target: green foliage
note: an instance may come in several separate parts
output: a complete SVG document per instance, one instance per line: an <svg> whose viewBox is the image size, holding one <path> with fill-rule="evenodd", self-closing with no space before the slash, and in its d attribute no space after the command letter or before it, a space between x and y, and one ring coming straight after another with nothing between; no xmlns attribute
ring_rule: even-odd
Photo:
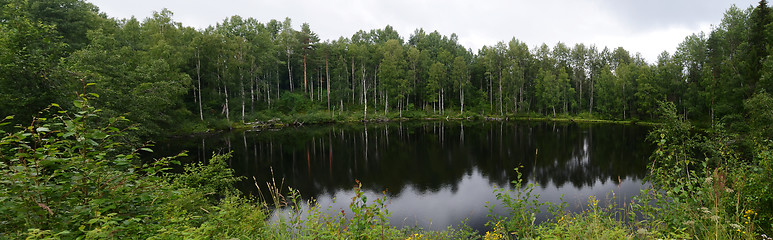
<svg viewBox="0 0 773 240"><path fill-rule="evenodd" d="M284 210L279 210L275 213L278 220L272 222L268 229L267 239L347 239L351 238L360 239L403 239L407 236L411 236L413 232L408 229L401 230L390 225L388 219L389 213L386 207L388 200L384 197L377 198L371 202L361 187L359 180L353 189L355 194L352 198L348 209L336 211L316 205L312 200L306 203L302 202L300 195L297 191L289 188L290 209ZM430 235L443 236L451 236L465 233L464 232L451 229L445 232L431 232ZM413 236L420 236L418 232Z"/></svg>
<svg viewBox="0 0 773 240"><path fill-rule="evenodd" d="M164 158L138 166L138 151L152 151L146 147L129 151L120 140L125 131L116 127L127 119L120 117L100 120L99 111L90 106L91 99L82 98L73 102L78 111L64 111L56 103L43 112L57 112L50 118L35 118L33 123L12 133L0 132L4 136L0 141L0 183L3 189L0 193L0 209L4 214L0 218L0 238L15 238L26 236L32 238L137 238L182 236L201 238L241 236L255 236L265 222L265 213L259 206L242 199L233 188L233 183L238 180L224 162L227 156L214 156L209 165L196 164L186 167L184 173L162 175L175 158ZM107 121L107 126L98 126Z"/></svg>
<svg viewBox="0 0 773 240"><path fill-rule="evenodd" d="M756 142L755 147L755 153L751 165L745 173L747 178L741 178L748 181L743 186L745 191L752 194L742 196L749 205L748 209L758 209L753 213L745 213L746 220L744 223L748 221L755 224L746 226L759 226L760 230L770 232L773 227L773 197L770 192L773 192L773 143L769 139Z"/></svg>
<svg viewBox="0 0 773 240"><path fill-rule="evenodd" d="M560 42L552 47L545 44L530 50L528 44L516 39L484 47L475 54L459 44L457 35L446 36L418 29L405 40L391 26L368 31L362 30L349 37L322 42L307 23L295 30L289 18L262 23L255 19L232 16L208 28L197 30L175 22L171 11L162 9L149 18L115 20L99 14L95 5L79 0L28 1L11 0L2 3L0 50L0 115L17 115L16 123L21 123L52 102L71 102L82 85L96 83L94 92L102 96L96 103L107 117L123 115L139 124L137 135L154 136L192 131L206 131L204 126L225 130L225 124L212 123L224 119L229 122L249 122L248 117L262 111L279 111L276 116L303 113L323 109L376 108L385 112L417 109L433 113L466 108L480 114L495 113L500 117L529 111L555 115L588 112L609 119L656 119L657 101L674 101L680 114L712 124L719 119L737 119L746 115L740 106L755 93L771 88L771 59L768 50L770 11L766 1L746 10L730 7L719 25L708 34L693 34L687 37L673 54L665 52L652 64L620 47L612 49L578 44L572 47Z"/></svg>
<svg viewBox="0 0 773 240"><path fill-rule="evenodd" d="M30 15L36 20L48 25L55 26L57 32L62 36L62 40L68 45L69 49L77 50L88 44L87 31L99 28L108 23L109 21L99 16L99 12L97 7L91 3L75 0L50 0L46 1L28 1Z"/></svg>
<svg viewBox="0 0 773 240"><path fill-rule="evenodd" d="M67 93L61 91L60 86L65 84L65 80L54 77L59 58L63 56L66 45L57 34L55 26L38 21L30 13L30 4L27 0L0 1L0 116L17 115L15 123L19 124L28 122L37 112Z"/></svg>
<svg viewBox="0 0 773 240"><path fill-rule="evenodd" d="M428 79L425 91L427 95L426 94L426 99L431 103L438 103L440 95L441 83L446 77L446 72L445 67L441 62L436 62L431 65L429 73L429 79Z"/></svg>
<svg viewBox="0 0 773 240"><path fill-rule="evenodd" d="M86 47L75 52L64 61L64 66L68 71L76 73L82 82L95 83L95 93L105 97L97 99L97 104L105 109L106 115L111 116L123 115L141 125L138 134L145 136L153 136L164 130L176 131L175 120L193 115L189 111L183 108L182 97L186 92L191 80L190 76L179 71L183 64L180 60L189 55L191 50L185 46L181 46L180 41L185 38L185 31L171 21L171 11L161 11L141 24L133 19L126 22L122 28L107 29L90 32L89 36L91 43ZM166 29L163 33L158 29Z"/></svg>
<svg viewBox="0 0 773 240"><path fill-rule="evenodd" d="M541 202L539 194L533 195L532 193L536 186L534 183L529 183L524 186L522 176L519 170L515 169L517 174L516 180L512 181L514 189L495 188L494 193L498 201L507 209L507 216L502 216L492 215L494 205L488 205L491 220L486 225L493 228L499 239L512 235L528 238L532 238L536 236L537 232L536 215L542 212L542 208L547 207L550 211L550 213L556 216L565 210L565 202L558 204L547 202Z"/></svg>
<svg viewBox="0 0 773 240"><path fill-rule="evenodd" d="M676 113L676 108L674 104L670 102L661 102L660 110L661 114L661 120L664 124L650 132L647 139L654 142L658 147L653 154L653 159L659 166L663 166L662 170L664 170L663 174L669 175L662 179L669 179L675 177L686 177L685 174L689 174L689 167L694 166L695 162L691 162L690 159L686 159L687 153L691 151L695 146L691 139L691 135L692 125ZM651 169L653 172L659 169Z"/></svg>
<svg viewBox="0 0 773 240"><path fill-rule="evenodd" d="M766 91L762 91L755 94L744 102L744 107L748 115L747 121L751 130L749 133L752 137L770 139L773 135L773 98Z"/></svg>
<svg viewBox="0 0 773 240"><path fill-rule="evenodd" d="M557 111L555 110L559 103L560 99L560 94L559 83L555 75L550 72L544 71L546 70L541 70L538 76L538 80L536 87L537 94L538 98L542 104L543 109L552 109L552 115L555 116Z"/></svg>
<svg viewBox="0 0 773 240"><path fill-rule="evenodd" d="M579 213L568 213L561 215L555 216L556 220L552 222L538 226L536 230L540 237L548 239L630 239L634 237L645 239L654 237L654 234L644 229L638 230L634 232L622 221L618 219L613 215L614 209L605 209L598 206L599 201L596 197L592 196L588 200L587 209Z"/></svg>
<svg viewBox="0 0 773 240"><path fill-rule="evenodd" d="M226 119L208 119L207 118L206 123L207 128L217 130L228 130L232 129L232 122L231 122Z"/></svg>
<svg viewBox="0 0 773 240"><path fill-rule="evenodd" d="M362 232L375 225L384 226L389 226L388 216L390 215L386 207L386 198L378 198L373 201L373 203L369 204L367 196L363 192L361 188L361 183L357 180L357 185L354 189L355 194L350 205L350 209L353 215L352 219L349 221L354 223L353 230L355 233Z"/></svg>
<svg viewBox="0 0 773 240"><path fill-rule="evenodd" d="M205 215L207 220L199 225L191 224L196 222L193 218L199 218L201 217L189 214L184 211L176 217L173 214L171 222L163 222L165 226L159 229L157 234L149 239L245 239L254 238L257 236L265 236L266 227L268 219L267 211L258 205L246 200L242 197L235 195L229 195L221 199L217 205L209 207L200 215ZM180 209L176 209L170 206L169 213L179 213Z"/></svg>
<svg viewBox="0 0 773 240"><path fill-rule="evenodd" d="M276 105L276 107L278 110L288 114L304 113L305 112L312 109L312 102L308 98L303 96L303 94L299 93L284 92Z"/></svg>
<svg viewBox="0 0 773 240"><path fill-rule="evenodd" d="M332 116L328 113L324 111L314 111L314 112L303 114L299 114L295 116L294 116L292 120L288 119L287 123L298 123L302 124L307 123L324 123L333 122L333 120Z"/></svg>
<svg viewBox="0 0 773 240"><path fill-rule="evenodd" d="M1 201L4 214L2 218L3 228L14 234L20 234L29 229L42 229L51 230L56 233L66 231L77 236L79 232L93 231L96 221L115 218L117 213L134 212L145 212L145 205L151 200L152 190L147 189L159 179L149 179L144 182L132 164L137 155L136 151L129 154L118 152L122 144L113 140L121 136L121 131L113 126L126 119L116 118L107 120L110 124L104 127L94 128L88 124L96 120L98 111L88 105L89 100L84 98L73 103L80 110L73 112L64 111L55 104L48 109L58 110L58 115L52 118L36 118L30 126L3 137L0 143L3 162L1 167L3 188L7 189ZM120 221L125 223L136 221L135 216L122 216Z"/></svg>
<svg viewBox="0 0 773 240"><path fill-rule="evenodd" d="M172 183L174 187L194 189L196 191L205 193L215 199L222 196L235 194L233 185L243 178L234 176L233 170L227 164L226 160L231 157L230 153L222 155L213 155L209 160L209 164L197 163L192 163L185 165L183 174L167 174L169 178L173 179Z"/></svg>
<svg viewBox="0 0 773 240"><path fill-rule="evenodd" d="M648 138L659 146L652 156L651 173L648 180L653 183L653 190L644 192L633 209L643 214L644 219L641 223L668 233L680 233L699 238L746 239L760 233L768 233L772 214L769 206L770 200L768 186L771 177L759 174L770 174L770 161L767 141L757 144L754 148L755 156L750 159L746 159L734 135L726 133L720 126L715 126L704 134L697 134L689 123L677 115L674 104L668 103L662 105L661 109L665 123L652 132Z"/></svg>
<svg viewBox="0 0 773 240"><path fill-rule="evenodd" d="M624 94L623 89L624 83L622 79L614 75L611 71L610 66L605 66L601 71L599 78L595 83L595 87L597 96L597 109L599 113L614 119L618 119L623 118L624 104L621 100Z"/></svg>
<svg viewBox="0 0 773 240"><path fill-rule="evenodd" d="M402 102L410 92L410 87L407 78L405 78L404 70L406 63L404 59L403 46L395 39L390 39L385 45L384 57L381 62L379 76L385 84L386 89L389 94L394 97L391 101L387 101L387 103L392 102L400 106L400 110L402 110Z"/></svg>
<svg viewBox="0 0 773 240"><path fill-rule="evenodd" d="M750 31L749 32L748 47L744 53L745 60L743 64L744 68L744 83L747 84L746 97L750 96L758 90L758 83L762 74L763 67L762 65L765 59L770 53L768 47L772 39L767 30L769 25L772 21L771 11L766 0L761 0L758 5L751 11L749 22Z"/></svg>

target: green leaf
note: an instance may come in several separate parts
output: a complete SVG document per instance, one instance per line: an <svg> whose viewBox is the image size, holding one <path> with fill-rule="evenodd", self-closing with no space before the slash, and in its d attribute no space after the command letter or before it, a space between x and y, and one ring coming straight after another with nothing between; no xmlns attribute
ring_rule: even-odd
<svg viewBox="0 0 773 240"><path fill-rule="evenodd" d="M149 148L140 148L140 150L148 152L153 152L153 150Z"/></svg>
<svg viewBox="0 0 773 240"><path fill-rule="evenodd" d="M52 103L51 106L55 107L59 107L61 106L55 103Z"/></svg>
<svg viewBox="0 0 773 240"><path fill-rule="evenodd" d="M68 132L64 134L63 133L62 137L65 138L72 136L76 133L72 132Z"/></svg>
<svg viewBox="0 0 773 240"><path fill-rule="evenodd" d="M82 108L83 106L83 101L81 100L74 100L73 103L76 108Z"/></svg>
<svg viewBox="0 0 773 240"><path fill-rule="evenodd" d="M38 132L50 132L50 129L46 127L39 127L35 130Z"/></svg>
<svg viewBox="0 0 773 240"><path fill-rule="evenodd" d="M6 120L10 120L14 119L14 117L12 114L11 116L7 116L3 119Z"/></svg>
<svg viewBox="0 0 773 240"><path fill-rule="evenodd" d="M103 132L96 132L94 133L93 133L92 137L96 139L104 139L108 137L108 134L107 134Z"/></svg>
<svg viewBox="0 0 773 240"><path fill-rule="evenodd" d="M88 94L97 98L101 97L97 94L95 93L94 93L90 93Z"/></svg>

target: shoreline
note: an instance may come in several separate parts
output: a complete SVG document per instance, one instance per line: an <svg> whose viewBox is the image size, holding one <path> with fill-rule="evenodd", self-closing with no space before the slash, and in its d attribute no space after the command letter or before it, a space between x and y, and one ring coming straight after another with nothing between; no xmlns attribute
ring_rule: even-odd
<svg viewBox="0 0 773 240"><path fill-rule="evenodd" d="M651 121L629 120L614 120L590 118L570 117L519 116L505 115L507 116L493 115L484 116L478 114L466 116L459 114L451 114L443 116L399 117L390 118L380 114L375 117L366 119L354 118L342 118L338 115L338 119L335 117L331 117L313 120L304 119L308 115L295 115L283 119L279 117L274 117L270 119L247 122L230 122L229 128L208 128L204 130L184 132L161 137L164 138L172 138L199 135L215 134L232 131L264 130L273 129L281 129L289 127L300 127L310 125L337 124L368 123L380 123L408 121L518 121L574 123L599 124L614 124L631 125L654 126L660 125L661 123ZM353 114L351 116L357 116Z"/></svg>

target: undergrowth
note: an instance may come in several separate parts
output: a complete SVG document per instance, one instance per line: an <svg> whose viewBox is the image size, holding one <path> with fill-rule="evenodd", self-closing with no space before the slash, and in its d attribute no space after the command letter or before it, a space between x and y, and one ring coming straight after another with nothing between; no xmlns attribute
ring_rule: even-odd
<svg viewBox="0 0 773 240"><path fill-rule="evenodd" d="M418 228L399 228L390 224L389 199L385 196L367 196L358 180L353 186L354 193L346 210L334 211L311 200L304 202L300 192L275 181L255 184L259 188L265 184L271 195L254 198L243 195L232 186L240 179L226 163L229 155L215 155L206 163L195 163L185 166L182 173L167 172L176 162L175 156L144 163L138 160L139 151L151 151L150 144L136 148L123 144L121 138L131 127L124 118L100 119L99 110L91 107L86 96L73 103L77 110L67 111L53 104L38 116L29 126L19 126L17 132L0 132L0 230L0 238L7 239L365 239L651 239L655 238L702 239L767 239L773 225L773 170L773 142L760 138L747 139L752 147L750 158L739 149L738 138L716 126L709 131L699 133L677 115L672 105L665 104L662 111L667 122L652 132L649 139L658 146L651 159L649 181L651 185L622 207L612 204L600 208L597 197L590 197L582 212L567 212L565 202L554 203L542 202L533 191L537 186L518 176L509 188L504 187L493 190L498 202L489 205L501 204L507 211L504 217L490 213L487 232L479 233L464 225L441 231L429 231ZM537 223L536 215L545 212L552 217Z"/></svg>

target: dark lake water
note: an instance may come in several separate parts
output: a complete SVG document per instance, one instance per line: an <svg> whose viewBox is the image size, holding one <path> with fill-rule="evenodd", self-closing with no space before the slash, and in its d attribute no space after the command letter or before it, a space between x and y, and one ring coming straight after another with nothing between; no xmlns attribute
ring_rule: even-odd
<svg viewBox="0 0 773 240"><path fill-rule="evenodd" d="M379 197L386 190L392 225L400 226L416 226L428 229L444 229L451 225L459 225L465 218L472 228L483 230L489 213L485 202L498 204L493 191L496 186L510 188L516 176L515 168L520 166L525 181L538 184L535 193L541 194L542 201L558 202L562 194L570 210L581 210L590 195L597 196L603 203L612 201L620 203L637 194L643 186L647 160L653 148L644 141L649 127L622 125L529 122L479 122L414 121L373 124L354 124L311 126L273 130L234 132L212 135L177 138L157 143L155 149L157 155L168 155L185 150L189 151L189 161L203 161L214 153L234 152L229 164L238 175L248 178L237 186L246 194L258 194L252 176L263 186L274 176L277 182L284 180L284 185L298 189L305 199L313 198L323 206L330 206L333 211L348 209L356 179L361 181L366 192L371 198ZM496 206L495 213L504 213L502 208Z"/></svg>

